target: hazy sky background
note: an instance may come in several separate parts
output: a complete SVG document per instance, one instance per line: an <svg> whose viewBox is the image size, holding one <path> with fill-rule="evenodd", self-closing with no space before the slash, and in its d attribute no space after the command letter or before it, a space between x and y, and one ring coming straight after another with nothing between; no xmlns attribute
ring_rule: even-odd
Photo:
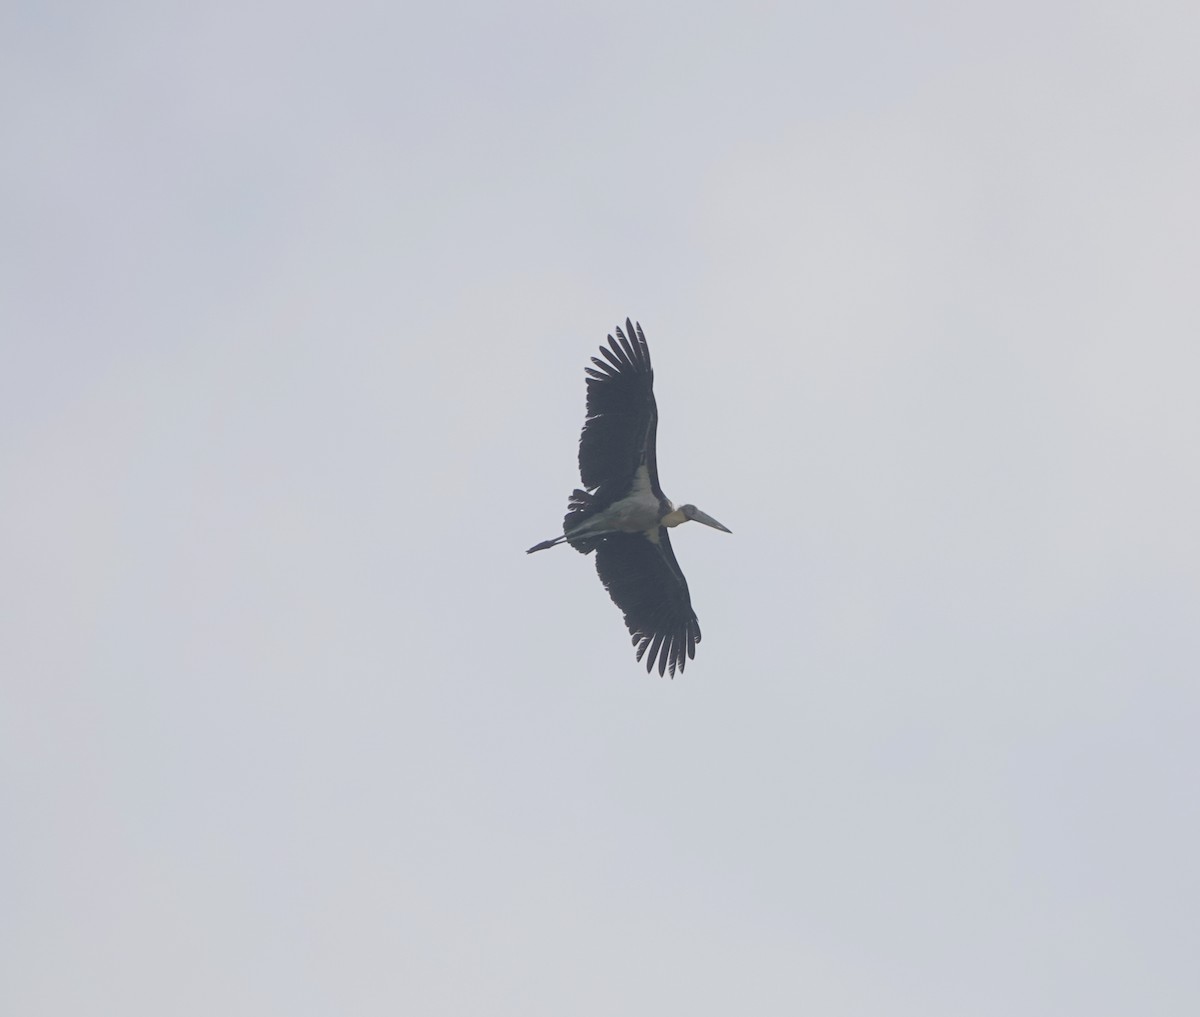
<svg viewBox="0 0 1200 1017"><path fill-rule="evenodd" d="M1181 3L444 4L11 3L0 14L0 665L0 1010L11 1015L729 1015L1087 1017L1200 1014L1200 186L1200 7ZM676 681L646 676L589 560L563 549L529 558L523 549L557 531L572 486L588 356L626 314L643 322L657 372L661 477L669 496L701 505L735 533L688 526L674 539L706 637Z"/></svg>

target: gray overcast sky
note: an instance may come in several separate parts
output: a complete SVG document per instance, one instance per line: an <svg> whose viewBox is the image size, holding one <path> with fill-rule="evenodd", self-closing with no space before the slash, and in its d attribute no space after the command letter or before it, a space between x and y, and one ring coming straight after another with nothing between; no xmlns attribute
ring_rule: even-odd
<svg viewBox="0 0 1200 1017"><path fill-rule="evenodd" d="M1200 62L1200 9L1194 3L446 4L8 4L0 16L0 345L0 808L0 1010L7 1014L878 1015L1187 1015L1200 1013L1200 458ZM626 314L644 324L657 372L661 479L675 501L696 501L735 533L688 526L674 540L706 635L693 664L674 682L646 676L589 560L564 549L526 558L524 548L555 533L572 486L588 356Z"/></svg>

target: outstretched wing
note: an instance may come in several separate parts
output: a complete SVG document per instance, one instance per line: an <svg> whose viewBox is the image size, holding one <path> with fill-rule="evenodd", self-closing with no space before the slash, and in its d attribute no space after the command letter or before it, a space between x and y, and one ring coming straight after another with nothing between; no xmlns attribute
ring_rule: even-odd
<svg viewBox="0 0 1200 1017"><path fill-rule="evenodd" d="M626 334L618 326L615 337L607 336L609 345L599 347L604 359L592 357L593 367L587 368L587 417L579 443L579 465L583 486L591 492L608 483L621 484L628 482L642 462L648 460L651 478L656 478L655 445L657 413L653 392L653 376L647 344L641 327L626 319Z"/></svg>
<svg viewBox="0 0 1200 1017"><path fill-rule="evenodd" d="M669 669L673 678L677 668L682 674L687 659L694 658L695 648L701 637L697 616L692 608L687 584L673 553L666 527L658 530L658 544L639 534L615 534L605 537L596 550L597 571L612 599L623 612L626 625L637 648L637 660L647 657L647 671L652 671L657 660L660 676Z"/></svg>

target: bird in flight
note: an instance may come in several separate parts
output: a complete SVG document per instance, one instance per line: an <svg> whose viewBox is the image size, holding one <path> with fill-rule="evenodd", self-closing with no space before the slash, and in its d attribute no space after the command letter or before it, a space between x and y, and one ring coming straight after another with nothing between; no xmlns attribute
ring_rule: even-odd
<svg viewBox="0 0 1200 1017"><path fill-rule="evenodd" d="M686 581L672 549L668 530L691 519L727 533L732 531L690 503L677 508L661 490L656 461L657 408L653 392L653 375L648 348L641 326L627 319L624 332L618 327L592 363L587 369L587 414L579 443L579 462L582 487L571 493L561 535L529 547L528 554L566 542L583 554L595 553L597 571L612 600L622 611L639 660L646 658L647 671L682 672L701 637Z"/></svg>

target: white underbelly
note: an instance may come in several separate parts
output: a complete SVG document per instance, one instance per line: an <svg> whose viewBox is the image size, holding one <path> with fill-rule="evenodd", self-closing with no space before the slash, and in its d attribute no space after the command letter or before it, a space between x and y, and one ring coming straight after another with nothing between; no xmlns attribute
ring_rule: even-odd
<svg viewBox="0 0 1200 1017"><path fill-rule="evenodd" d="M659 501L652 496L648 498L635 491L612 505L596 518L604 521L605 528L631 532L644 532L658 529Z"/></svg>
<svg viewBox="0 0 1200 1017"><path fill-rule="evenodd" d="M589 519L574 532L579 535L614 531L635 533L639 532L652 533L656 538L661 508L659 500L653 493L650 486L647 467L643 466L638 469L631 492L602 512Z"/></svg>

